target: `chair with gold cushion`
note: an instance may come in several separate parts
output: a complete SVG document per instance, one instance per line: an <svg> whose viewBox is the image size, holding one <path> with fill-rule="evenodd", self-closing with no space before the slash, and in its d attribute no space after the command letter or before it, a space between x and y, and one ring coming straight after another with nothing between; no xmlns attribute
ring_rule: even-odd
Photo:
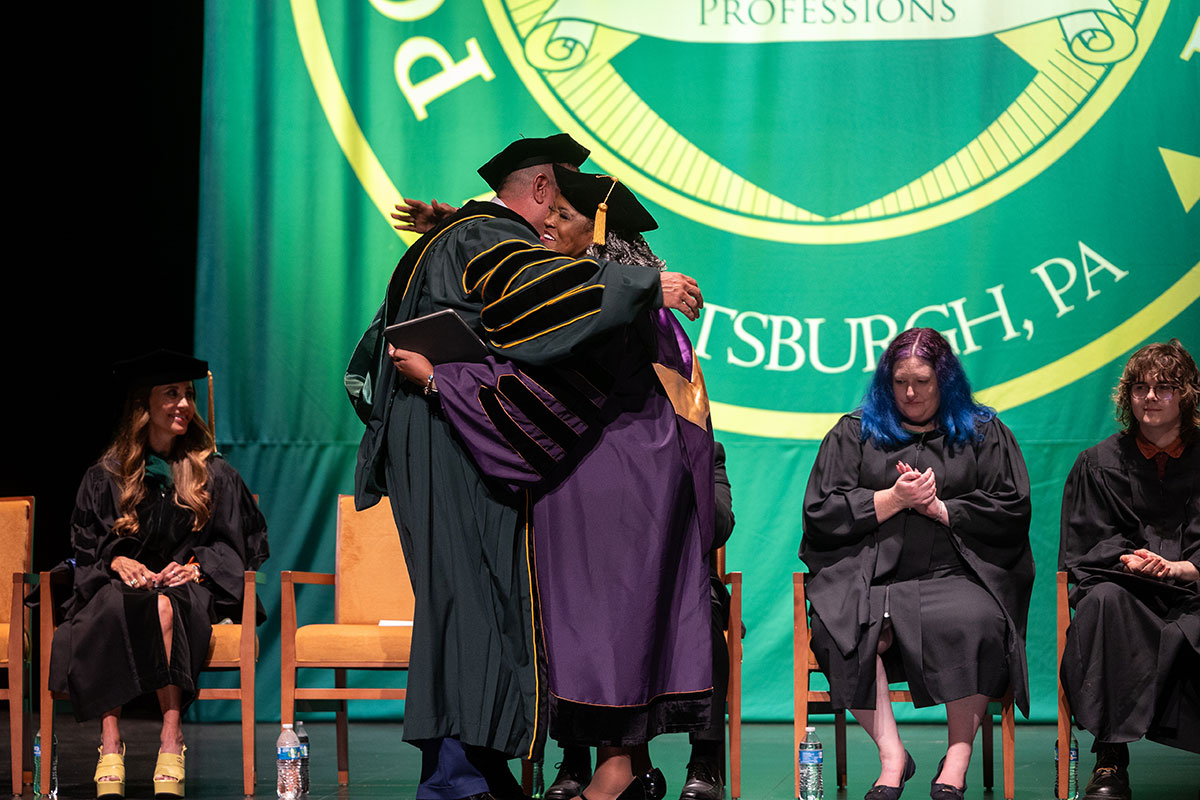
<svg viewBox="0 0 1200 800"><path fill-rule="evenodd" d="M7 673L7 686L0 690L0 699L7 700L9 708L11 771L13 795L21 795L24 784L32 783L32 753L26 734L31 728L29 710L25 695L26 675L29 653L27 633L28 613L23 604L25 577L31 567L34 497L29 497L0 498L0 573L6 583L11 579L9 603L0 603L0 636L7 645L0 650L0 658Z"/></svg>
<svg viewBox="0 0 1200 800"><path fill-rule="evenodd" d="M835 747L838 790L845 790L847 782L846 711L831 708L829 691L811 690L811 674L821 670L812 651L805 592L806 573L793 573L794 627L794 730L793 755L797 752L805 731L810 713L835 713ZM993 717L998 712L1001 717L1004 798L1013 800L1015 780L1015 712L1011 687L1006 695L989 703L985 718L980 726L984 786L990 792L993 785ZM891 702L912 702L911 693L906 690L888 690ZM793 757L794 783L797 795L799 791L799 766Z"/></svg>
<svg viewBox="0 0 1200 800"><path fill-rule="evenodd" d="M368 510L356 512L352 496L340 495L338 501L335 574L292 571L281 571L281 723L294 723L296 701L336 701L337 763L339 786L349 783L347 701L351 699L405 699L405 688L347 688L347 670L405 670L409 667L414 600L399 539L387 497ZM297 625L295 584L317 584L334 586L334 623ZM333 669L334 687L297 687L297 669Z"/></svg>
<svg viewBox="0 0 1200 800"><path fill-rule="evenodd" d="M242 734L243 778L243 794L253 796L256 778L255 741L255 688L258 641L256 630L257 584L263 582L261 574L247 570L244 574L244 595L240 618L236 623L215 624L203 669L237 672L239 679L235 688L198 687L196 700L222 699L239 701ZM67 580L67 572L40 572L39 577L39 594L41 650L40 667L40 729L42 742L52 741L54 719L53 700L69 699L68 694L51 692L49 688L51 644L57 625L54 617L53 582ZM44 796L49 790L50 770L42 770L40 791Z"/></svg>

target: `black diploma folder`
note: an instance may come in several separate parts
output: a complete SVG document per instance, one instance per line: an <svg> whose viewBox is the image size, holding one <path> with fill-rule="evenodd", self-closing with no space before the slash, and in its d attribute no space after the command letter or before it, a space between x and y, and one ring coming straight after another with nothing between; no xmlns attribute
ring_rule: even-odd
<svg viewBox="0 0 1200 800"><path fill-rule="evenodd" d="M421 353L434 364L457 362L481 362L489 353L488 349L474 332L453 309L446 309L435 313L398 323L387 327L384 332L387 340L396 348Z"/></svg>

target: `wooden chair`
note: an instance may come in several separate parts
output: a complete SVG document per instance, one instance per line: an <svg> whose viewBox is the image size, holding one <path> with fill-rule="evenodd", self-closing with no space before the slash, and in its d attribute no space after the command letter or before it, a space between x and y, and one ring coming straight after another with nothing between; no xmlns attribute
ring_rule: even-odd
<svg viewBox="0 0 1200 800"><path fill-rule="evenodd" d="M0 498L0 576L11 578L9 603L0 603L0 636L6 644L0 652L0 658L7 673L7 686L0 690L0 699L7 700L9 709L11 774L13 795L21 795L24 784L32 783L32 752L26 733L32 728L25 690L29 651L27 644L28 613L23 604L25 577L31 568L34 510L34 497Z"/></svg>
<svg viewBox="0 0 1200 800"><path fill-rule="evenodd" d="M294 723L296 701L336 700L337 760L339 786L349 784L347 699L405 699L405 688L347 688L346 669L407 670L411 645L414 598L388 499L365 511L355 511L353 497L344 495L338 497L336 560L334 574L291 571L281 572L282 611L281 634L281 723ZM295 584L333 585L335 594L334 623L297 626ZM297 669L334 669L334 688L297 688ZM408 623L404 625L383 625L383 621Z"/></svg>
<svg viewBox="0 0 1200 800"><path fill-rule="evenodd" d="M835 746L838 790L845 789L847 781L846 752L846 711L831 709L829 692L811 690L811 672L821 671L811 648L811 632L809 628L804 584L807 573L793 573L794 622L794 731L793 754L797 752L807 726L809 713L835 713ZM993 766L993 716L998 711L1001 716L1003 759L1004 798L1013 800L1015 780L1015 714L1011 689L1006 695L989 705L987 719L981 728L984 787L990 791L994 783ZM912 702L911 693L906 690L888 690L891 702ZM793 757L794 784L797 795L799 790L799 769Z"/></svg>
<svg viewBox="0 0 1200 800"><path fill-rule="evenodd" d="M724 546L717 551L717 572L729 589L731 598L729 620L726 636L729 653L729 678L727 694L728 720L729 774L728 786L732 798L741 798L742 731L741 706L742 661L743 654L742 641L742 584L743 574L739 572L726 572L725 551Z"/></svg>
<svg viewBox="0 0 1200 800"><path fill-rule="evenodd" d="M1056 678L1058 701L1057 749L1060 765L1067 765L1072 729L1071 711L1061 679L1062 662L1065 650L1067 630L1071 620L1071 613L1068 600L1069 588L1069 577L1067 572L1061 571L1056 573L1056 595L1057 665ZM1068 797L1069 769L1058 769L1055 797L1061 800Z"/></svg>
<svg viewBox="0 0 1200 800"><path fill-rule="evenodd" d="M258 641L256 633L257 584L263 582L260 573L245 571L244 576L244 595L240 620L236 623L214 625L204 670L235 671L239 674L238 686L233 688L198 688L197 700L219 699L240 701L243 763L243 794L253 796L256 778L255 743L255 688ZM67 694L51 692L49 688L49 673L51 645L56 627L52 586L55 581L66 581L68 573L40 572L39 577L39 595L41 648L40 671L40 729L42 742L52 742L54 718L54 700L69 699ZM42 770L40 791L45 795L49 790L49 770Z"/></svg>

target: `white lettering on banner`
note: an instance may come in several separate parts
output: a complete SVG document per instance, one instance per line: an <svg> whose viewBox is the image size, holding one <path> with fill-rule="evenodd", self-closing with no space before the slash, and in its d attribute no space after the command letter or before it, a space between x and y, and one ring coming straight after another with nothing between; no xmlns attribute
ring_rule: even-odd
<svg viewBox="0 0 1200 800"><path fill-rule="evenodd" d="M808 365L817 372L825 374L845 373L857 368L864 372L874 372L881 354L900 330L916 326L937 328L957 354L966 355L980 351L990 344L1019 338L1032 339L1035 325L1028 319L1020 320L1020 331L1013 318L1004 294L1004 283L984 289L987 298L959 298L943 303L925 305L909 315L902 327L891 314L880 313L843 318L844 330L829 343L830 330L822 330L829 321L823 317L802 317L737 309L710 302L706 303L694 352L702 359L712 360L711 347L724 352L725 363L742 368L761 368L768 371L795 372ZM827 363L831 351L846 354L842 363L834 365ZM1070 261L1062 259L1064 269L1076 267ZM1088 257L1107 264L1089 249ZM1032 270L1040 275L1049 261Z"/></svg>
<svg viewBox="0 0 1200 800"><path fill-rule="evenodd" d="M998 319L1002 322L1005 334L1001 341L1007 341L1020 336L1012 325L1003 294L1003 284L985 290L994 297L997 307L997 311L967 320L964 310L965 297L947 303L954 311L963 336L963 348L960 353L966 355L982 349L976 342L972 334L972 328L976 325L994 319Z"/></svg>
<svg viewBox="0 0 1200 800"><path fill-rule="evenodd" d="M962 298L922 306L904 318L882 313L846 318L840 340L836 335L831 346L827 329L822 352L822 329L827 323L826 317L801 317L732 308L709 302L705 306L695 352L700 358L711 360L710 346L724 347L725 363L742 368L760 368L771 371L795 372L807 365L821 374L841 374L858 367L865 373L875 370L879 356L899 331L918 326L936 328L947 340L956 353L970 355L995 342L1006 342L1023 337L1027 341L1034 337L1034 322L1026 317L1017 326L1005 296L1004 283L983 289L988 297ZM1057 310L1056 319L1076 309L1064 299L1073 290L1082 271L1087 292L1085 303L1101 293L1094 279L1106 272L1114 283L1130 275L1083 242L1078 240L1079 262L1063 257L1048 258L1029 271L1038 277ZM830 352L846 354L841 364L830 365Z"/></svg>
<svg viewBox="0 0 1200 800"><path fill-rule="evenodd" d="M492 81L494 74L484 57L476 39L472 37L465 42L469 56L456 63L448 52L435 40L425 37L412 37L404 42L396 52L394 67L396 81L418 120L423 120L429 117L425 107L431 102L475 77L481 77L486 81ZM441 70L415 84L411 82L410 73L413 64L425 57L433 58L440 66Z"/></svg>
<svg viewBox="0 0 1200 800"><path fill-rule="evenodd" d="M1067 305L1062 298L1075 284L1078 272L1076 265L1069 258L1058 257L1047 260L1030 270L1039 277L1057 308L1057 318L1075 309L1075 305ZM1100 294L1100 290L1095 288L1092 278L1104 270L1113 276L1114 283L1130 274L1118 268L1083 242L1079 240L1080 260L1084 274L1087 293L1085 301L1089 301ZM1065 270L1064 283L1056 283L1049 274L1051 265Z"/></svg>
<svg viewBox="0 0 1200 800"><path fill-rule="evenodd" d="M800 369L805 359L805 353L798 343L802 330L800 322L794 317L779 315L771 315L771 357L765 369L775 371L794 371ZM785 345L790 349L793 355L790 364L782 364L779 358L781 347ZM785 322L790 327L791 333L786 338L781 334Z"/></svg>
<svg viewBox="0 0 1200 800"><path fill-rule="evenodd" d="M748 360L739 358L733 354L732 348L727 348L727 359L730 364L743 367L755 367L763 362L765 355L765 349L762 343L751 335L745 328L745 319L752 319L761 323L765 330L768 320L767 315L756 312L743 312L735 318L733 327L735 335L742 341L750 345L754 351L756 357Z"/></svg>
<svg viewBox="0 0 1200 800"><path fill-rule="evenodd" d="M1107 22L1121 21L1109 0L955 0L742 0L659 0L653 4L640 0L556 0L536 25L560 25L544 41L564 43L569 39L586 47L592 37L584 28L606 27L660 39L696 43L743 43L906 40L966 38L993 34L1056 18L1073 38L1103 33ZM1102 20L1095 12L1111 15L1110 20Z"/></svg>

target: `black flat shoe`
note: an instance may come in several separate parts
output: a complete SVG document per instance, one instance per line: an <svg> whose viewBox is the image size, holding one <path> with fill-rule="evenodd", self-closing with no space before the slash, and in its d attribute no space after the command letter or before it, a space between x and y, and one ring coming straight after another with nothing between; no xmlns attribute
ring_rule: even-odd
<svg viewBox="0 0 1200 800"><path fill-rule="evenodd" d="M702 761L693 761L688 764L686 781L681 791L680 800L725 800L724 786L717 770L711 765Z"/></svg>
<svg viewBox="0 0 1200 800"><path fill-rule="evenodd" d="M945 761L945 756L939 762L935 775L931 782L931 789L930 794L931 800L963 800L966 787L966 783L965 778L963 787L957 787L949 784L937 783L936 779L943 769Z"/></svg>
<svg viewBox="0 0 1200 800"><path fill-rule="evenodd" d="M546 790L544 796L547 800L570 800L581 795L583 787L591 779L591 771L590 766L585 770L579 769L561 761L558 765L558 772L552 784Z"/></svg>
<svg viewBox="0 0 1200 800"><path fill-rule="evenodd" d="M906 761L904 771L899 786L875 785L864 795L864 800L900 800L906 782L915 774L916 766L911 754L906 750Z"/></svg>

